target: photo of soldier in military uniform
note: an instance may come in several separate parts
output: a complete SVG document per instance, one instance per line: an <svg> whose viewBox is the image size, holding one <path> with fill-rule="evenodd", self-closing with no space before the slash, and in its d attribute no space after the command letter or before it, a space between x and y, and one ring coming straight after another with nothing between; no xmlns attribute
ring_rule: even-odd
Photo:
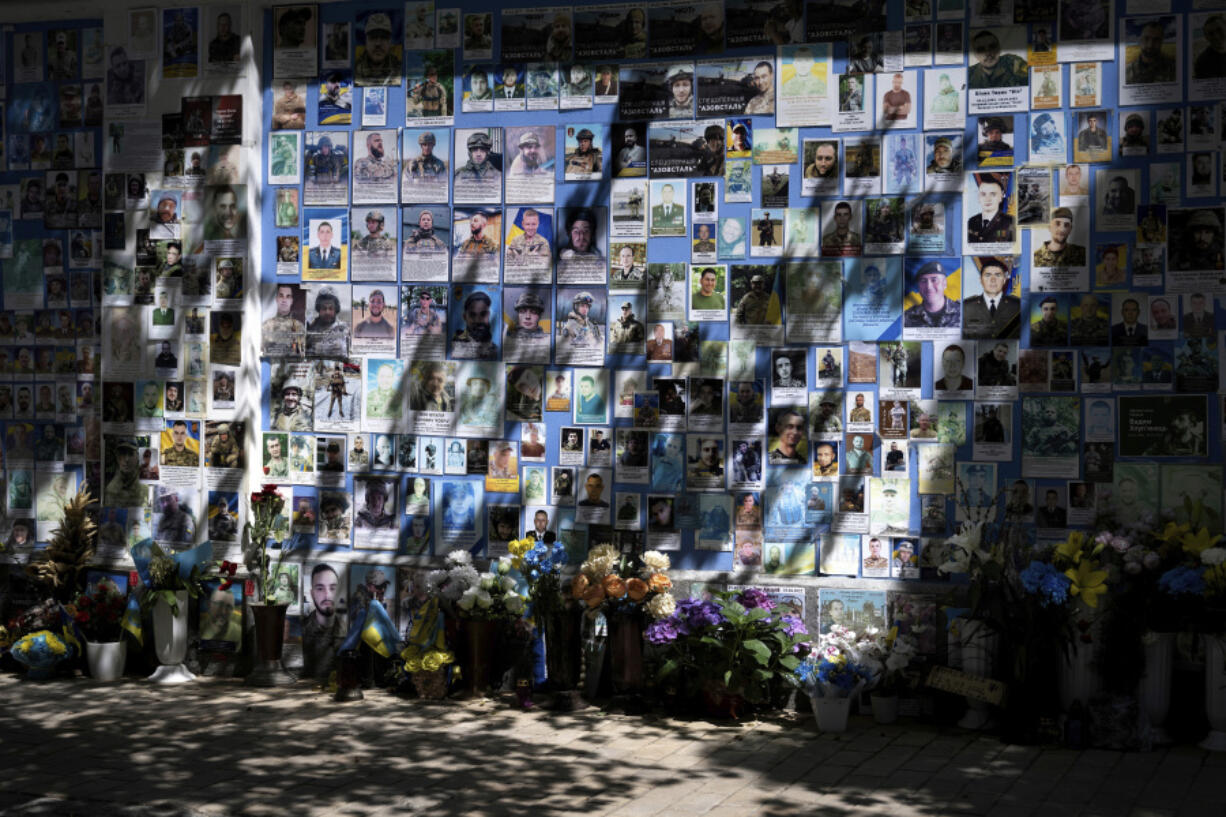
<svg viewBox="0 0 1226 817"><path fill-rule="evenodd" d="M304 152L304 201L305 205L326 204L347 204L349 193L349 134L344 131L307 131Z"/></svg>
<svg viewBox="0 0 1226 817"><path fill-rule="evenodd" d="M351 276L353 281L392 280L396 278L397 244L394 219L397 209L393 206L353 210L351 222L353 226L350 243L351 261ZM392 216L392 223L388 223L387 214Z"/></svg>
<svg viewBox="0 0 1226 817"><path fill-rule="evenodd" d="M505 279L507 283L550 283L552 279L553 251L551 240L553 233L553 210L544 208L523 207L509 209L505 232L504 250L505 260Z"/></svg>
<svg viewBox="0 0 1226 817"><path fill-rule="evenodd" d="M455 129L455 157L467 157L462 165L457 158L454 176L453 201L457 204L469 203L476 204L495 204L502 201L502 176L503 172L502 137L502 128L492 127L477 129Z"/></svg>
<svg viewBox="0 0 1226 817"><path fill-rule="evenodd" d="M354 204L396 202L398 173L399 169L397 130L383 130L361 131L355 137L353 172L353 185L352 200Z"/></svg>
<svg viewBox="0 0 1226 817"><path fill-rule="evenodd" d="M357 86L396 85L400 83L403 49L402 11L393 9L359 13L354 29L355 41L355 54L354 73Z"/></svg>
<svg viewBox="0 0 1226 817"><path fill-rule="evenodd" d="M407 203L446 201L448 193L448 183L451 175L449 162L450 146L445 129L440 131L444 137L441 143L438 138L439 133L431 129L406 129L403 133L401 188L401 201Z"/></svg>

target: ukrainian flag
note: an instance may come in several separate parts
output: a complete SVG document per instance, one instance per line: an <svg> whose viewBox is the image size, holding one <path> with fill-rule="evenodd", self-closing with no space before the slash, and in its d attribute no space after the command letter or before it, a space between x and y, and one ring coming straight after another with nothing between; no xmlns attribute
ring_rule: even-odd
<svg viewBox="0 0 1226 817"><path fill-rule="evenodd" d="M127 606L121 620L121 628L131 634L138 644L143 645L143 633L140 600L140 594L130 589L127 602Z"/></svg>
<svg viewBox="0 0 1226 817"><path fill-rule="evenodd" d="M364 617L353 622L345 640L337 652L343 652L357 649L360 642L364 643L381 656L389 659L398 649L398 638L395 627L382 603L373 599L368 605Z"/></svg>

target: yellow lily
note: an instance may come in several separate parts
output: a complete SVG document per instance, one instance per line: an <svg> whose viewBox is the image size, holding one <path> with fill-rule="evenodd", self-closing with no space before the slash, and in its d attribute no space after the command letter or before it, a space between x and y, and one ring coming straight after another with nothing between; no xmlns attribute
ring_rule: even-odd
<svg viewBox="0 0 1226 817"><path fill-rule="evenodd" d="M1107 591L1106 580L1109 571L1097 569L1099 564L1090 559L1086 559L1078 564L1076 568L1070 568L1063 574L1071 580L1069 591L1074 596L1080 595L1084 603L1091 608L1096 608L1098 603L1098 597Z"/></svg>
<svg viewBox="0 0 1226 817"><path fill-rule="evenodd" d="M1083 533L1078 531L1072 531L1068 539L1057 547L1055 551L1055 555L1058 560L1076 565L1081 561L1082 549L1085 537Z"/></svg>
<svg viewBox="0 0 1226 817"><path fill-rule="evenodd" d="M1190 526L1186 524L1177 524L1173 522L1168 522L1163 531L1157 538L1165 542L1170 542L1179 539L1186 533L1190 532Z"/></svg>
<svg viewBox="0 0 1226 817"><path fill-rule="evenodd" d="M1191 555L1198 557L1202 551L1214 546L1220 538L1220 536L1211 536L1207 528L1203 527L1193 535L1190 531L1184 533L1182 540L1182 544L1183 550Z"/></svg>

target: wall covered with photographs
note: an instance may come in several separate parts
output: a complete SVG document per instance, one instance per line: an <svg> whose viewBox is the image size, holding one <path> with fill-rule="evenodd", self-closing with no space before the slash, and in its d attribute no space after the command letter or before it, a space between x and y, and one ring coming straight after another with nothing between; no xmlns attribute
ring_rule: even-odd
<svg viewBox="0 0 1226 817"><path fill-rule="evenodd" d="M1058 539L1109 511L1122 521L1195 508L1219 531L1223 512L1220 296L1226 289L1222 147L1226 122L1226 2L747 0L499 9L488 3L457 8L406 2L128 9L106 17L105 64L93 28L6 34L6 146L3 331L8 521L44 529L34 496L87 479L101 486L108 559L146 535L179 547L206 539L236 557L245 488L276 483L287 503L282 531L311 550L286 579L286 597L308 599L315 564L328 563L344 595L418 593L418 567L458 546L494 558L517 536L554 530L577 561L596 543L670 551L678 568L770 579L804 607L805 586L839 586L884 608L885 589L939 577L935 545L994 503L1038 540ZM61 133L74 148L79 220L62 225L52 216ZM35 123L41 98L58 101L61 119ZM33 183L46 185L41 211L21 209ZM101 359L101 387L75 376ZM79 142L90 132L98 139L86 165ZM92 215L100 166L105 208ZM105 72L105 119L93 95ZM57 51L64 32L79 66ZM63 119L75 92L80 120ZM56 440L58 460L35 451ZM47 236L67 261L47 258Z"/></svg>

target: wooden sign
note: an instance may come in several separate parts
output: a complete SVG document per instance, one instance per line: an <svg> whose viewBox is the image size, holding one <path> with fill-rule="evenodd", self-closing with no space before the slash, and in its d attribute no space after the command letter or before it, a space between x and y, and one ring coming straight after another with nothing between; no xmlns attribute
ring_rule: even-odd
<svg viewBox="0 0 1226 817"><path fill-rule="evenodd" d="M926 681L927 686L944 691L993 704L998 706L1002 704L1007 688L1005 684L998 680L972 675L946 667L933 667Z"/></svg>

